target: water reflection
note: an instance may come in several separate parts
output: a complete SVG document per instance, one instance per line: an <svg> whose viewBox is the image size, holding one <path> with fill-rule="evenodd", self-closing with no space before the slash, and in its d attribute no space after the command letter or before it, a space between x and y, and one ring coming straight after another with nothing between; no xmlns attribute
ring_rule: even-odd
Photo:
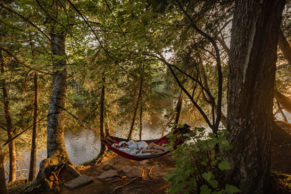
<svg viewBox="0 0 291 194"><path fill-rule="evenodd" d="M69 156L71 160L74 165L81 164L85 162L89 161L97 157L97 156L100 151L100 141L98 137L96 137L95 132L88 130L82 130L80 133L76 134L70 133L72 132L67 132L65 135L65 142L67 151Z"/></svg>
<svg viewBox="0 0 291 194"><path fill-rule="evenodd" d="M96 137L95 132L88 130L83 130L79 133L75 134L69 131L65 133L65 142L67 151L70 158L73 164L75 165L84 163L93 159L97 156L100 150L100 140ZM29 171L30 155L30 149L27 149L17 153L17 179L27 179ZM47 157L46 147L42 147L37 150L37 173L38 171L40 162ZM9 163L9 159L10 158L6 157L5 166L6 171L5 175L8 182Z"/></svg>

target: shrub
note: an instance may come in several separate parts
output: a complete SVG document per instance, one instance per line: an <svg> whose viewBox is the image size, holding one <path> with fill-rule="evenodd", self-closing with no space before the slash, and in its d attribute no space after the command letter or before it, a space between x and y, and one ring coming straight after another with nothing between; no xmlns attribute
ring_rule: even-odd
<svg viewBox="0 0 291 194"><path fill-rule="evenodd" d="M173 158L176 162L176 165L174 169L169 171L166 180L172 184L168 189L168 193L194 193L211 194L238 193L239 189L233 185L225 184L223 180L223 171L229 170L231 168L229 162L223 159L222 155L224 151L229 150L231 147L226 139L226 130L219 130L218 134L210 133L206 134L205 128L195 128L195 130L188 134L188 141L178 147L173 153ZM172 143L172 149L175 141L175 137L173 134L170 138Z"/></svg>

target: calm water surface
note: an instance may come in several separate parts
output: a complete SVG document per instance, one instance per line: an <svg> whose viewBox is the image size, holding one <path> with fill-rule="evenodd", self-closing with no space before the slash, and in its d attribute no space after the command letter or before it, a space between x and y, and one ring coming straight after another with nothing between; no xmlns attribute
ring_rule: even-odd
<svg viewBox="0 0 291 194"><path fill-rule="evenodd" d="M76 135L69 131L65 133L65 143L68 154L71 160L74 165L82 164L86 162L90 161L97 157L100 150L100 142L99 135L96 135L96 132L85 129L78 133ZM28 175L30 159L30 148L20 152L17 156L17 179L27 179ZM143 139L159 138L161 135L161 130L156 128L152 129L149 125L145 124L143 130L142 140ZM37 172L39 167L39 163L46 158L47 154L46 152L46 148L42 147L44 148L38 149L37 162ZM121 137L127 137L128 129L124 129L117 129L118 133L112 134L113 135ZM6 173L6 178L9 170L8 157L6 157L5 165ZM133 139L138 139L140 132L134 131L133 135Z"/></svg>

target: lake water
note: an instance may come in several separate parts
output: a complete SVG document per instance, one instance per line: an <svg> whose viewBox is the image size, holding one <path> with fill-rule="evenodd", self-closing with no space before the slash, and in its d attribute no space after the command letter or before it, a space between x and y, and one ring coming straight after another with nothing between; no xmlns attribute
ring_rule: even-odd
<svg viewBox="0 0 291 194"><path fill-rule="evenodd" d="M77 134L74 134L70 132L66 132L65 137L65 142L67 151L70 158L73 164L81 164L96 158L100 150L100 141L93 131L88 130L84 130ZM17 179L26 179L28 176L29 167L30 159L30 150L28 149L23 151L17 155ZM38 170L39 164L42 160L46 158L47 155L46 148L38 149L37 156L37 172ZM5 166L7 170L6 176L9 168L8 165L8 156L6 159Z"/></svg>
<svg viewBox="0 0 291 194"><path fill-rule="evenodd" d="M65 143L68 154L71 160L74 165L82 164L86 162L90 161L97 157L100 150L100 141L99 136L93 131L85 129L78 133L76 135L69 131L65 133ZM29 170L30 156L30 150L29 148L17 154L17 179L27 179ZM152 129L149 125L145 124L143 130L142 139L146 139L159 138L161 135L161 129ZM46 148L38 149L37 162L37 172L39 167L39 163L46 158L47 154L46 152ZM126 137L128 133L128 128L122 129L117 129L118 133L114 134L110 134L121 137ZM9 169L8 163L9 161L8 157L6 157L5 165L6 173L7 178L7 173ZM138 132L134 131L133 135L133 139L138 139Z"/></svg>

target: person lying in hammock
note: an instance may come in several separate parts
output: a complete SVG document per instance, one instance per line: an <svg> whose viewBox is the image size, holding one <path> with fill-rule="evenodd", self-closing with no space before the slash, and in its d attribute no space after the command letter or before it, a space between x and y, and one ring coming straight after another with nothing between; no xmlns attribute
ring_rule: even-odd
<svg viewBox="0 0 291 194"><path fill-rule="evenodd" d="M127 141L129 142L124 141L117 143L113 144L112 146L120 150L128 153L132 155L136 155L139 156L143 155L160 154L166 152L167 152L167 148L163 146L160 146L154 143L147 144L145 141L139 141L137 142L133 140Z"/></svg>
<svg viewBox="0 0 291 194"><path fill-rule="evenodd" d="M143 149L142 152L145 153L149 153L158 154L163 153L168 151L168 149L166 147L162 146L160 146L154 143L150 143L146 148L147 149Z"/></svg>

